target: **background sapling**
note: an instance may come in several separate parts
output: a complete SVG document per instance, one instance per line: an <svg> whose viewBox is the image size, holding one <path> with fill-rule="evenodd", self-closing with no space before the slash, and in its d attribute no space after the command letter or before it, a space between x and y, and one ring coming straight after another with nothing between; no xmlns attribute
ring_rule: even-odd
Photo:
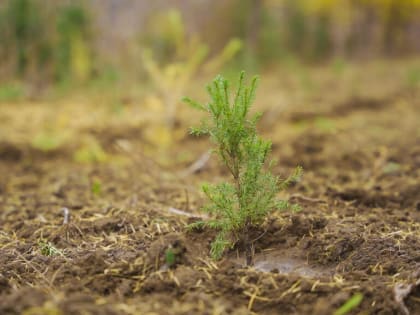
<svg viewBox="0 0 420 315"><path fill-rule="evenodd" d="M226 249L233 246L237 241L242 240L245 245L247 266L253 264L253 241L250 237L251 228L260 225L271 211L291 208L297 210L297 206L291 205L286 201L277 199L276 196L279 191L284 189L292 182L297 180L303 170L298 166L291 176L283 180L271 173L273 162L267 159L271 149L271 142L264 140L257 135L256 126L261 114L250 115L249 110L254 101L258 78L254 77L248 87L244 81L245 73L241 72L237 89L232 96L229 82L221 76L216 77L207 88L210 98L210 102L206 104L201 104L188 98L183 98L186 102L195 108L208 113L209 119L202 122L201 126L191 129L192 134L199 135L209 135L216 147L215 151L232 176L232 183L223 183L216 185L204 185L203 190L210 202L204 206L204 210L212 215L212 219L195 223L190 227L197 227L202 226L217 229L219 232L211 246L211 256L216 259L220 258Z"/></svg>

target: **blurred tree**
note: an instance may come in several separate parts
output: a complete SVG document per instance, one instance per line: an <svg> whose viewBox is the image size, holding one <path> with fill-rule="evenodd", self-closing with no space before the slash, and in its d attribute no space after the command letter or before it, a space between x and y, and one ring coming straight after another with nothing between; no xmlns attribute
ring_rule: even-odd
<svg viewBox="0 0 420 315"><path fill-rule="evenodd" d="M56 67L57 77L59 80L74 79L81 81L88 79L91 73L91 53L89 45L90 36L89 31L89 19L85 8L79 4L71 4L61 8L58 13L57 24L57 33L58 39L56 49Z"/></svg>
<svg viewBox="0 0 420 315"><path fill-rule="evenodd" d="M0 32L2 45L1 46L2 54L8 62L12 62L15 66L15 72L18 77L23 78L31 65L37 67L43 64L47 58L50 50L46 36L46 29L39 11L36 1L32 0L9 0L5 6L1 15L0 22Z"/></svg>
<svg viewBox="0 0 420 315"><path fill-rule="evenodd" d="M170 10L163 15L159 16L152 20L153 26L156 30L153 36L153 40L147 38L145 43L150 42L152 46L143 48L141 58L143 66L163 100L166 113L166 123L169 129L173 127L175 118L177 104L185 92L186 88L199 70L206 72L212 72L216 71L223 65L234 57L242 47L242 42L237 39L232 39L225 45L223 49L211 58L207 58L209 51L209 47L197 34L188 36L185 29L185 25L179 10Z"/></svg>
<svg viewBox="0 0 420 315"><path fill-rule="evenodd" d="M61 80L68 78L73 78L79 80L85 80L90 76L91 70L91 35L89 31L90 21L87 14L86 8L73 1L68 5L61 2L42 0L9 0L0 6L0 53L1 75L3 79L12 79L16 77L29 82L38 86L44 82L50 81L54 78Z"/></svg>

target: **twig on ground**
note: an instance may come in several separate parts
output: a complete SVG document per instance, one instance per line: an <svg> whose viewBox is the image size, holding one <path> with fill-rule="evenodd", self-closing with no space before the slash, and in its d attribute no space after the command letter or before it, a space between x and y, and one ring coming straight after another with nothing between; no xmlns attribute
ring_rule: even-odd
<svg viewBox="0 0 420 315"><path fill-rule="evenodd" d="M205 166L209 160L211 155L211 150L209 150L204 153L192 164L186 169L180 173L181 177L185 177L198 172L202 170Z"/></svg>
<svg viewBox="0 0 420 315"><path fill-rule="evenodd" d="M63 225L67 225L69 222L69 209L65 207L64 207L62 209L61 207L61 211L63 212L64 219L63 220Z"/></svg>

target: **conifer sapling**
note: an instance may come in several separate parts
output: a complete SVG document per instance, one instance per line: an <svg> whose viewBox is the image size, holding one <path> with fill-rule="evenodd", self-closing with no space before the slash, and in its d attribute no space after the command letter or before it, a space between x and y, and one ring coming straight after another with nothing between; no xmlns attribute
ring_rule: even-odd
<svg viewBox="0 0 420 315"><path fill-rule="evenodd" d="M229 82L221 76L217 76L207 88L211 100L206 104L201 104L188 98L184 98L185 102L197 109L208 113L209 119L202 122L201 126L191 129L191 133L195 135L209 135L215 146L215 151L233 178L231 183L223 183L216 185L205 184L202 189L210 201L202 208L211 215L211 219L194 223L189 227L209 227L219 231L211 247L211 254L214 259L219 259L227 248L231 247L240 239L245 245L246 265L253 265L253 242L250 238L251 228L260 225L272 210L297 209L297 205L291 205L286 201L277 199L276 195L279 191L284 189L292 182L297 180L301 176L302 169L298 166L291 176L283 180L271 173L274 162L267 160L271 149L271 142L264 140L257 135L256 125L261 115L257 114L250 116L249 111L254 100L258 81L258 77L254 77L248 87L244 81L245 73L241 72L237 89L235 93L231 95Z"/></svg>

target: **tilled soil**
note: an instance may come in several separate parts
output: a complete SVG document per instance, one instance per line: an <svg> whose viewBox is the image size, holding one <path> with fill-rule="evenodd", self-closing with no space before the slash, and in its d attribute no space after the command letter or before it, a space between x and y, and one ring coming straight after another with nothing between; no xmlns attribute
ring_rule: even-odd
<svg viewBox="0 0 420 315"><path fill-rule="evenodd" d="M0 314L331 314L356 293L363 294L363 301L349 314L420 314L420 106L418 93L405 91L379 98L352 97L344 102L328 104L317 111L306 111L304 107L287 109L277 116L276 111L267 110L262 119L261 132L273 142L273 156L280 161L274 172L285 175L296 165L302 165L306 171L303 179L281 195L303 207L299 213L273 213L261 227L254 229L256 261L255 269L243 267L243 254L240 243L219 262L209 259L209 248L214 232L206 230L189 231L184 227L203 215L198 209L205 202L199 188L202 181L217 182L228 179L227 174L214 157L194 169L189 168L209 147L209 140L193 138L186 131L193 118L178 122L176 129L180 135L164 150L145 143L142 137L145 126L120 125L83 127L80 132L95 137L108 159L81 163L71 157L78 137L53 150L39 150L15 135L12 121L5 121L0 149ZM3 105L10 115L25 110L25 104ZM52 110L39 105L37 111ZM68 222L63 222L66 210L69 214ZM174 256L168 260L168 248Z"/></svg>

